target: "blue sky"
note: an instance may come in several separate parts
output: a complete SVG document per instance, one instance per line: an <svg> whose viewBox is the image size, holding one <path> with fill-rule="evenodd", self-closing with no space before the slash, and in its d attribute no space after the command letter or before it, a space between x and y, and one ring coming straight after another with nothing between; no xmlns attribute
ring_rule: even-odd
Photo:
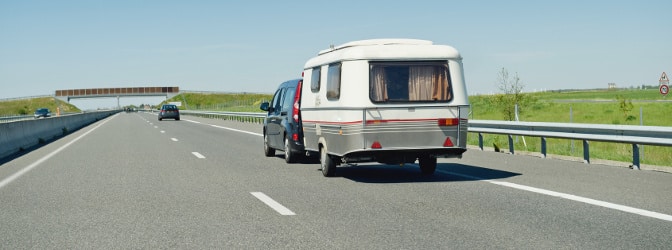
<svg viewBox="0 0 672 250"><path fill-rule="evenodd" d="M183 90L271 93L284 80L300 77L303 64L321 49L355 40L381 38L416 38L453 46L462 52L465 76L470 94L495 92L498 72L502 68L519 75L527 91L578 88L602 88L612 81L619 86L656 85L663 70L672 75L672 1L515 1L289 1L25 1L3 0L0 4L0 98L8 98L52 94L58 89L155 86L178 86ZM102 101L84 101L75 104L84 108L116 106L115 98ZM121 99L132 104L158 102L163 98Z"/></svg>

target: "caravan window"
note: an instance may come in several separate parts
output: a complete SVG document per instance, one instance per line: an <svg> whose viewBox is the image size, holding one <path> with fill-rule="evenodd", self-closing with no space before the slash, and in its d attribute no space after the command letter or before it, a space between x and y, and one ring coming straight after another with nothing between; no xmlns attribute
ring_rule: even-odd
<svg viewBox="0 0 672 250"><path fill-rule="evenodd" d="M318 92L320 88L320 80L321 76L320 71L321 73L320 67L316 67L312 69L311 78L311 91L314 92Z"/></svg>
<svg viewBox="0 0 672 250"><path fill-rule="evenodd" d="M447 62L388 62L370 63L370 83L369 85L371 101L377 103L420 102L447 102L451 100L451 93L449 72Z"/></svg>
<svg viewBox="0 0 672 250"><path fill-rule="evenodd" d="M327 83L327 98L330 99L339 99L340 97L341 75L341 63L337 63L333 64L330 64L328 68Z"/></svg>

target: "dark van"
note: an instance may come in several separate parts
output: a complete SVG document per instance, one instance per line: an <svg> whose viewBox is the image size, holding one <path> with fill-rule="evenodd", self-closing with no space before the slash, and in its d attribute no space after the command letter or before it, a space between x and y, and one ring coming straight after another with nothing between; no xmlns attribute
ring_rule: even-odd
<svg viewBox="0 0 672 250"><path fill-rule="evenodd" d="M275 156L275 149L284 151L285 160L287 163L296 162L305 152L303 141L303 130L301 125L300 104L302 79L295 79L283 83L279 86L270 103L266 102L261 103L260 109L267 112L263 127L264 143L264 152L266 156Z"/></svg>

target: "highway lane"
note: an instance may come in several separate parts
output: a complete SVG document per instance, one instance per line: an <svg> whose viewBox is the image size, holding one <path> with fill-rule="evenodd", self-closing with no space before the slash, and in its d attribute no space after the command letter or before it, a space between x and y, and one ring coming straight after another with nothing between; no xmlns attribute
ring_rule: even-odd
<svg viewBox="0 0 672 250"><path fill-rule="evenodd" d="M0 182L34 164L32 169L0 187L0 240L3 248L289 248L323 249L328 248L610 248L666 248L671 242L672 222L660 219L504 186L493 182L511 183L585 197L668 215L672 214L670 174L519 156L514 156L470 150L463 159L440 160L438 173L430 177L421 176L416 166L384 166L373 164L339 168L335 178L322 178L317 162L285 164L279 153L277 157L263 157L260 125L182 116L182 121L157 121L154 114L124 113L102 121L0 166ZM263 193L295 215L284 215L256 197L257 192Z"/></svg>

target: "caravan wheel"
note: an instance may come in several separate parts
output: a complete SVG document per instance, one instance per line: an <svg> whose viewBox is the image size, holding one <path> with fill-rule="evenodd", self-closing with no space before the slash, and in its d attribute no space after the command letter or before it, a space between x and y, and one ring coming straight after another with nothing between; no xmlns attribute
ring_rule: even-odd
<svg viewBox="0 0 672 250"><path fill-rule="evenodd" d="M335 175L336 165L332 158L329 156L325 147L321 147L320 150L320 158L321 168L322 172L325 177L332 177Z"/></svg>
<svg viewBox="0 0 672 250"><path fill-rule="evenodd" d="M434 173L437 165L437 158L432 156L420 156L418 159L420 168L422 173L426 175L430 175Z"/></svg>

